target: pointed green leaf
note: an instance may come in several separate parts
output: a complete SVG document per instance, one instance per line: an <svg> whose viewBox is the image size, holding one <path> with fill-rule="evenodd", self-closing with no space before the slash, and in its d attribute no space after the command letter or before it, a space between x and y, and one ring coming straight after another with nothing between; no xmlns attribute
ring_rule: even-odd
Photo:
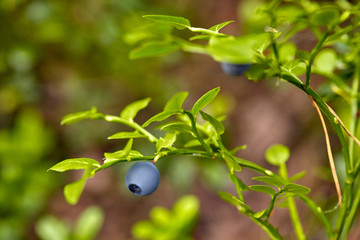
<svg viewBox="0 0 360 240"><path fill-rule="evenodd" d="M232 194L225 192L219 191L218 194L220 197L220 198L229 203L237 207L241 206L243 204L237 197L232 195Z"/></svg>
<svg viewBox="0 0 360 240"><path fill-rule="evenodd" d="M135 150L132 150L127 154L125 150L119 150L119 151L112 153L104 153L105 160L104 163L109 163L109 162L125 160L127 160L125 161L132 160L134 158L136 158L138 159L144 156L139 152Z"/></svg>
<svg viewBox="0 0 360 240"><path fill-rule="evenodd" d="M230 170L230 173L233 173L235 171L240 172L241 170L241 166L230 156L226 154L222 154L222 156L227 165L229 170Z"/></svg>
<svg viewBox="0 0 360 240"><path fill-rule="evenodd" d="M161 112L152 117L143 124L142 127L144 128L151 124L152 122L156 122L163 121L170 117L171 116L179 113L178 111L168 112L163 112L165 111Z"/></svg>
<svg viewBox="0 0 360 240"><path fill-rule="evenodd" d="M247 145L242 145L240 146L239 146L231 150L230 153L234 155L240 150L243 150L247 148Z"/></svg>
<svg viewBox="0 0 360 240"><path fill-rule="evenodd" d="M218 136L224 133L225 129L222 123L215 118L208 114L200 110L200 113L202 117L205 121L208 121L215 130Z"/></svg>
<svg viewBox="0 0 360 240"><path fill-rule="evenodd" d="M142 138L146 137L142 134L136 131L132 132L120 132L115 134L108 137L108 139L120 139L137 138Z"/></svg>
<svg viewBox="0 0 360 240"><path fill-rule="evenodd" d="M77 181L66 185L64 189L64 194L66 201L70 204L75 205L78 201L80 197L86 182L86 179L81 179Z"/></svg>
<svg viewBox="0 0 360 240"><path fill-rule="evenodd" d="M243 199L242 191L247 191L248 189L248 187L241 181L242 180L238 178L235 173L229 173L228 175L230 180L232 181L235 186L236 189L239 197L239 199Z"/></svg>
<svg viewBox="0 0 360 240"><path fill-rule="evenodd" d="M96 108L94 106L91 110L74 113L69 114L63 117L61 123L61 125L68 124L66 125L72 124L79 121L86 119L101 119L105 116L101 113L98 113Z"/></svg>
<svg viewBox="0 0 360 240"><path fill-rule="evenodd" d="M271 196L272 196L276 193L274 189L271 187L264 185L253 185L248 187L250 188L250 189L257 192L260 192L268 194Z"/></svg>
<svg viewBox="0 0 360 240"><path fill-rule="evenodd" d="M289 182L294 182L302 178L307 174L305 173L307 172L304 171L300 172L296 174L288 179Z"/></svg>
<svg viewBox="0 0 360 240"><path fill-rule="evenodd" d="M254 213L253 216L254 217L260 219L258 218L262 218L267 211L267 209L264 209L264 210Z"/></svg>
<svg viewBox="0 0 360 240"><path fill-rule="evenodd" d="M156 144L157 153L158 151L159 153L161 149L166 148L171 148L174 143L176 140L176 133L167 133L164 138L160 138Z"/></svg>
<svg viewBox="0 0 360 240"><path fill-rule="evenodd" d="M297 195L304 195L308 194L311 190L308 188L304 186L298 184L292 183L290 183L286 185L282 190L283 193L289 193Z"/></svg>
<svg viewBox="0 0 360 240"><path fill-rule="evenodd" d="M177 28L181 30L187 28L191 27L189 20L185 18L181 17L165 15L144 15L143 17L147 19L151 20L155 22L163 24L170 25Z"/></svg>
<svg viewBox="0 0 360 240"><path fill-rule="evenodd" d="M177 43L171 42L165 42L156 41L152 42L148 42L137 48L131 51L129 56L132 60L144 58L155 57L165 56L166 55L176 51L180 49L180 47Z"/></svg>
<svg viewBox="0 0 360 240"><path fill-rule="evenodd" d="M229 24L235 22L233 21L227 21L222 23L212 26L214 27L212 27L208 29L216 32L219 32L220 29L221 31L221 29Z"/></svg>
<svg viewBox="0 0 360 240"><path fill-rule="evenodd" d="M265 154L265 157L268 162L273 165L277 165L278 166L285 163L289 158L290 157L290 153L289 149L285 146L280 144L275 144L268 148Z"/></svg>
<svg viewBox="0 0 360 240"><path fill-rule="evenodd" d="M191 111L191 112L194 116L202 109L212 101L213 101L215 97L216 97L220 90L220 88L218 87L211 90L206 93L201 97L198 100L194 105Z"/></svg>
<svg viewBox="0 0 360 240"><path fill-rule="evenodd" d="M182 91L183 92L179 92L173 95L171 99L167 102L164 108L164 112L173 112L180 111L182 110L182 106L184 102L188 95L188 92Z"/></svg>
<svg viewBox="0 0 360 240"><path fill-rule="evenodd" d="M48 170L63 172L70 170L77 170L91 168L95 168L100 167L100 166L99 162L93 159L87 158L76 158L72 159L67 159L60 162L55 165Z"/></svg>
<svg viewBox="0 0 360 240"><path fill-rule="evenodd" d="M191 126L188 125L184 123L180 122L172 122L164 125L159 129L161 130L171 132L187 132L191 134L193 134Z"/></svg>
<svg viewBox="0 0 360 240"><path fill-rule="evenodd" d="M201 144L197 139L193 139L189 141L184 145L185 148L189 148L199 146L201 146Z"/></svg>
<svg viewBox="0 0 360 240"><path fill-rule="evenodd" d="M129 104L123 109L120 115L121 118L132 121L135 117L138 112L143 109L146 108L151 100L150 98L146 98L146 99L139 100Z"/></svg>
<svg viewBox="0 0 360 240"><path fill-rule="evenodd" d="M273 176L260 176L252 178L254 180L262 182L275 187L280 188L287 183L287 182L280 177L276 175Z"/></svg>

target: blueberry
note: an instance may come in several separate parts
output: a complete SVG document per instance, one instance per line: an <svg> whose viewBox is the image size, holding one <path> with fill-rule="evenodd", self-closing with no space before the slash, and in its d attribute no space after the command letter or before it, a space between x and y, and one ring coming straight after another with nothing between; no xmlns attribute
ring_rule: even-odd
<svg viewBox="0 0 360 240"><path fill-rule="evenodd" d="M229 63L221 62L221 66L223 71L227 74L233 76L238 76L243 75L245 71L246 71L250 68L251 64L233 64Z"/></svg>
<svg viewBox="0 0 360 240"><path fill-rule="evenodd" d="M150 194L156 190L159 184L160 180L160 174L157 168L153 163L145 162L138 162L131 166L126 175L125 180L126 185L131 192L137 195L145 196Z"/></svg>

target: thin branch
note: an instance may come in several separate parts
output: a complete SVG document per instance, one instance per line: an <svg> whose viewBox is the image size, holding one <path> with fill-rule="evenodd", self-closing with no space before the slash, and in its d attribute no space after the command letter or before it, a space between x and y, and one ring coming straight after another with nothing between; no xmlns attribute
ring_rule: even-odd
<svg viewBox="0 0 360 240"><path fill-rule="evenodd" d="M327 150L330 166L336 189L337 192L339 205L341 205L342 199L340 186L336 171L336 170L332 153L331 148L330 141L328 133L324 119L322 115L321 111L318 106L314 99L310 96L311 100L312 100L315 107L320 118L324 132L326 141Z"/></svg>

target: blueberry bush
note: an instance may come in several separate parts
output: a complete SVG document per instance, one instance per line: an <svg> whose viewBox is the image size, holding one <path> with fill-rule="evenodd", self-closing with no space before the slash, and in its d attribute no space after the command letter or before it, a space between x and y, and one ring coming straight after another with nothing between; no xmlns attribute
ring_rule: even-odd
<svg viewBox="0 0 360 240"><path fill-rule="evenodd" d="M319 116L324 132L329 163L339 203L331 210L337 214L331 215L312 199L308 195L310 188L294 182L304 176L304 171L289 177L286 165L291 153L285 145L273 145L265 153L266 161L279 168L276 172L237 156L243 146L231 149L224 144L223 137L225 128L222 122L226 116L213 116L206 112L206 107L217 97L220 87L210 89L188 108L183 107L189 93L184 91L176 93L167 102L161 112L141 123L134 120L138 112L148 106L150 98L141 99L128 105L117 115L110 115L99 112L95 107L87 111L73 113L65 116L61 123L66 125L87 119L123 124L132 130L113 133L108 139L127 139L126 145L118 151L104 154L104 162L88 158L79 158L67 159L53 166L50 170L61 172L82 169L84 173L81 179L65 186L64 194L68 202L72 204L77 203L88 178L94 177L99 171L124 162L150 161L154 164L173 155L193 156L211 161L221 161L227 166L228 176L236 190L236 194L220 191L218 196L261 227L271 239L283 239L277 226L272 225L271 216L275 208L281 205L287 208L297 239L307 238L299 216L295 199L302 201L313 213L328 239L347 239L354 223L360 202L359 181L360 165L358 147L360 143L356 137L358 128L360 48L360 5L343 0L319 3L307 0L273 0L259 5L255 16L260 20L254 26L253 32L240 36L231 36L220 31L233 21L228 21L209 28L193 27L189 20L183 17L164 15L144 15L145 21L153 22L148 27L131 33L138 46L130 52L130 59L160 57L180 50L192 53L208 55L223 66L224 71L231 75L244 75L252 81L265 81L269 79L277 79L277 84L291 84L309 97L309 104L313 104ZM254 191L270 196L268 207L260 211L255 211L246 200L247 191ZM343 173L336 169L328 129L329 123L341 146L344 167ZM311 32L317 40L312 49L299 49L293 40L304 32ZM154 154L144 154L133 148L135 140L144 138L154 145ZM245 167L259 174L252 179L260 183L254 185L245 185L241 173ZM343 122L330 105L344 102L348 111L347 120ZM325 80L321 88L313 89L311 82L314 75L322 76ZM184 39L183 30L194 35ZM156 124L159 131L153 131L150 127ZM337 176L341 174L346 177L342 180ZM140 174L138 178L146 178L145 174ZM136 188L128 187L134 192ZM187 141L177 141L181 138Z"/></svg>

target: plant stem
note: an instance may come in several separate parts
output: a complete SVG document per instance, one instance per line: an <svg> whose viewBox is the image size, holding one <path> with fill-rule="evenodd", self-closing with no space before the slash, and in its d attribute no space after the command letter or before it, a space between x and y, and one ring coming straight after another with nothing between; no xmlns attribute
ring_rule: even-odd
<svg viewBox="0 0 360 240"><path fill-rule="evenodd" d="M103 119L109 122L111 122L120 123L128 126L136 130L141 133L151 142L156 142L159 140L149 132L143 128L138 124L135 122L126 120L126 119L117 116L109 115L105 115Z"/></svg>
<svg viewBox="0 0 360 240"><path fill-rule="evenodd" d="M295 201L293 197L288 197L287 199L288 207L290 215L291 220L294 227L297 238L297 239L302 240L306 239L301 223ZM287 169L285 164L281 164L279 167L279 172L281 177L285 179L288 179Z"/></svg>
<svg viewBox="0 0 360 240"><path fill-rule="evenodd" d="M197 140L199 141L206 151L211 153L212 151L212 150L208 144L206 144L200 135L197 129L195 119L193 115L189 112L184 110L183 112L188 116L191 122L192 129L194 134L195 134Z"/></svg>
<svg viewBox="0 0 360 240"><path fill-rule="evenodd" d="M310 84L311 72L313 62L317 54L321 49L331 30L332 29L327 29L322 36L320 40L319 40L314 48L311 52L308 64L306 70L306 81L305 85L306 89Z"/></svg>
<svg viewBox="0 0 360 240"><path fill-rule="evenodd" d="M257 218L254 217L253 214L248 214L252 221L258 224L268 235L271 239L275 240L279 240L283 239L279 233L276 228L275 228L270 224L261 219Z"/></svg>

